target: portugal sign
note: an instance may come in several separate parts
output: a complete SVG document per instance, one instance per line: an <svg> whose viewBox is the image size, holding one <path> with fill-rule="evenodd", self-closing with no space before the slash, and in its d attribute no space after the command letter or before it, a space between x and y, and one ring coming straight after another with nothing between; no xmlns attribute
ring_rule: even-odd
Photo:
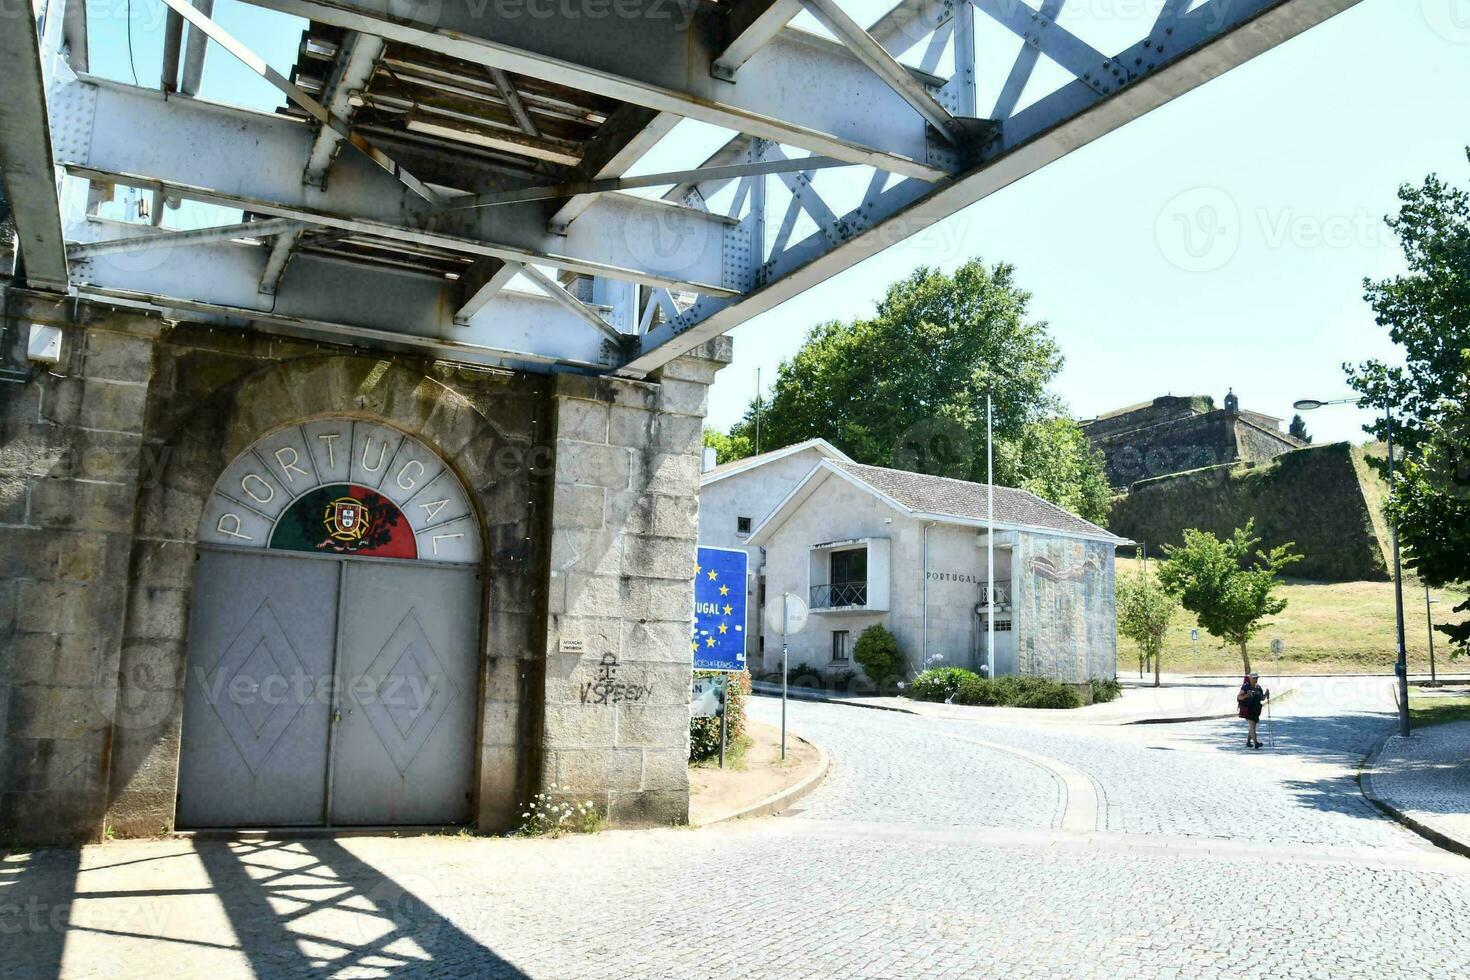
<svg viewBox="0 0 1470 980"><path fill-rule="evenodd" d="M698 547L694 591L694 621L691 647L694 670L743 671L746 667L747 554L742 550Z"/></svg>

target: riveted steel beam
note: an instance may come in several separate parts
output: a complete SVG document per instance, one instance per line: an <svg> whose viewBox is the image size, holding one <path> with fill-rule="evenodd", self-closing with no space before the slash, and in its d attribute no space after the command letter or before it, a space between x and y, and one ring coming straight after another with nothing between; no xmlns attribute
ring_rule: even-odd
<svg viewBox="0 0 1470 980"><path fill-rule="evenodd" d="M434 351L460 361L539 367L560 364L604 371L613 364L614 348L600 332L550 298L525 292L503 290L483 305L467 325L455 325L452 315L458 296L458 284L443 278L353 264L298 249L273 295L257 289L267 248L225 242L159 249L152 262L140 263L135 257L101 256L84 260L78 294L128 300L162 309L216 315L235 325L250 321L284 332L304 330L342 342Z"/></svg>
<svg viewBox="0 0 1470 980"><path fill-rule="evenodd" d="M356 107L352 98L370 82L385 46L380 38L349 31L344 38L331 74L323 91L323 103L328 111L350 124ZM306 183L319 187L325 187L329 171L342 143L343 135L330 126L322 125L318 129L307 158L303 178Z"/></svg>
<svg viewBox="0 0 1470 980"><path fill-rule="evenodd" d="M79 159L63 160L76 174L153 188L166 187L171 195L243 208L258 213L397 240L440 246L469 254L550 265L584 275L604 275L633 282L727 296L736 291L723 286L725 241L732 228L730 220L624 194L601 194L564 236L546 229L544 205L539 202L504 206L485 213L466 211L439 214L357 154L339 157L326 190L302 185L299 168L314 135L309 125L275 114L254 112L176 96L165 101L153 91L90 79L64 86L57 99L95 99L95 110L87 139L69 141L81 148ZM249 165L242 166L237 146L251 146ZM670 236L677 236L678 249L666 248Z"/></svg>
<svg viewBox="0 0 1470 980"><path fill-rule="evenodd" d="M912 180L902 181L865 200L860 210L844 219L845 228L835 243L820 231L769 261L762 284L737 301L703 297L691 308L640 336L640 352L617 372L628 377L643 377L663 364L892 244L958 211L1356 5L1360 0L1210 0L1175 19L1169 33L1152 34L1111 58L1105 92L1078 78L999 124L995 137L982 148L978 161L956 180L932 188Z"/></svg>
<svg viewBox="0 0 1470 980"><path fill-rule="evenodd" d="M68 280L67 258L63 239L55 172L49 151L51 137L41 59L41 45L28 4L9 17L0 36L0 98L0 174L4 178L5 194L16 227L18 247L28 283L35 287L52 289L65 288ZM51 18L59 38L62 17Z"/></svg>
<svg viewBox="0 0 1470 980"><path fill-rule="evenodd" d="M951 142L958 142L962 135L955 127L955 119L915 77L845 12L835 0L801 0L807 9L845 45L861 62L867 66L946 139Z"/></svg>
<svg viewBox="0 0 1470 980"><path fill-rule="evenodd" d="M845 160L927 180L943 179L950 170L928 162L929 140L925 119L841 45L805 32L788 30L771 39L749 59L737 85L715 78L711 68L723 49L723 12L693 0L628 0L619 16L569 18L487 17L477 5L453 3L408 7L375 0L247 0L259 6L429 49L469 61L585 90Z"/></svg>

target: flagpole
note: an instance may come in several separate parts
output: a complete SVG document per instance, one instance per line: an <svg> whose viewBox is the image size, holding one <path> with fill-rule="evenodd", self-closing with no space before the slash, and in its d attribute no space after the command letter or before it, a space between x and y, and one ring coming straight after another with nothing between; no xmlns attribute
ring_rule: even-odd
<svg viewBox="0 0 1470 980"><path fill-rule="evenodd" d="M986 402L987 434L987 566L987 676L993 679L995 675L994 643L995 629L995 589L993 479L992 424L992 403L990 393L987 391Z"/></svg>

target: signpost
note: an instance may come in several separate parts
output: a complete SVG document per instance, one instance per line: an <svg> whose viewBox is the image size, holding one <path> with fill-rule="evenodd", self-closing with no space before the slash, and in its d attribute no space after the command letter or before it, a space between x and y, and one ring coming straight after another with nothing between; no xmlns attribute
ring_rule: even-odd
<svg viewBox="0 0 1470 980"><path fill-rule="evenodd" d="M789 645L786 638L800 632L806 624L809 610L805 602L794 593L785 592L768 600L764 613L766 629L782 637L782 696L781 719L781 759L786 759L786 721L787 711L789 659Z"/></svg>
<svg viewBox="0 0 1470 980"><path fill-rule="evenodd" d="M694 586L694 613L691 640L692 667L696 671L722 671L726 676L692 678L691 717L720 717L719 764L723 769L728 727L726 708L728 691L728 673L744 671L746 667L746 631L748 555L744 550L698 547Z"/></svg>
<svg viewBox="0 0 1470 980"><path fill-rule="evenodd" d="M1284 649L1284 642L1279 638L1273 638L1271 642L1271 648L1276 665L1277 686L1279 687L1281 682L1280 657ZM1266 701L1268 725L1268 736L1271 746L1275 748L1274 729L1271 713L1270 692Z"/></svg>
<svg viewBox="0 0 1470 980"><path fill-rule="evenodd" d="M1197 644L1199 633L1198 628L1191 628L1191 673L1197 673Z"/></svg>

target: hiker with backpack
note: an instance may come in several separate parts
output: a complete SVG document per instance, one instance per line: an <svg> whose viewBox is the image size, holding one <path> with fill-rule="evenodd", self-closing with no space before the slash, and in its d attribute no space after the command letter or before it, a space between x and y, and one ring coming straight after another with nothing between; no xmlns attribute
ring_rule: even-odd
<svg viewBox="0 0 1470 980"><path fill-rule="evenodd" d="M1269 690L1260 686L1258 672L1252 671L1245 677L1237 697L1239 716L1248 721L1247 747L1257 749L1262 747L1257 735L1257 729L1264 702L1271 696Z"/></svg>

